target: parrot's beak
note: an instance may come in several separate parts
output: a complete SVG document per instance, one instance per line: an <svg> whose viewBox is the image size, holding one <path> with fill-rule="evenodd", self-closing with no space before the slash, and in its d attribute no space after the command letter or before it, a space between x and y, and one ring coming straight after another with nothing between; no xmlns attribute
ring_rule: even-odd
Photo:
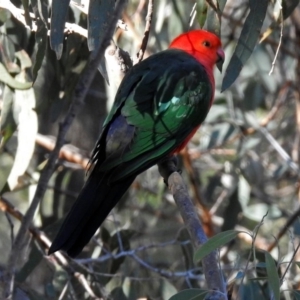
<svg viewBox="0 0 300 300"><path fill-rule="evenodd" d="M218 59L217 60L216 65L220 72L222 73L222 68L225 58L225 54L222 48L219 48L217 51L217 55Z"/></svg>

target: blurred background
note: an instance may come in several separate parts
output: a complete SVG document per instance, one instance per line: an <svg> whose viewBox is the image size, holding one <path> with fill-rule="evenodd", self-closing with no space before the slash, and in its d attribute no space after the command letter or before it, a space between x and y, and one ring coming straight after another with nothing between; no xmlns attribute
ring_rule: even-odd
<svg viewBox="0 0 300 300"><path fill-rule="evenodd" d="M179 156L180 170L209 238L222 231L233 229L249 233L241 235L219 250L221 268L224 273L232 299L270 299L264 251L270 252L277 263L279 277L282 281L280 299L300 299L296 291L300 286L299 258L300 228L299 218L300 68L300 1L242 1L185 1L163 0L153 2L152 24L144 58L167 48L169 43L175 36L192 28L204 27L220 34L226 56L223 72L215 71L217 89L214 104L204 124ZM90 55L87 39L88 1L72 1L68 7L61 56L50 48L48 20L41 17L51 15L51 1L16 1L0 1L0 108L1 132L0 167L1 208L0 219L0 270L4 269L11 251L11 245L20 225L20 219L30 205L38 180L56 140L60 123L68 111L75 86ZM16 286L27 299L168 299L181 290L189 288L206 288L200 264L193 263L194 250L175 203L155 166L139 176L130 189L77 259L59 259L46 256L47 248L39 231L34 235L28 235L23 256L18 258ZM55 236L63 217L72 205L86 178L86 165L120 81L119 71L106 52L106 63L96 75L80 110L66 136L66 143L35 216L32 230L41 230L50 240ZM131 0L126 4L121 23L114 33L113 42L127 53L135 64L145 30L148 0ZM103 15L115 2L106 0ZM215 3L220 11L219 17L210 5Z"/></svg>

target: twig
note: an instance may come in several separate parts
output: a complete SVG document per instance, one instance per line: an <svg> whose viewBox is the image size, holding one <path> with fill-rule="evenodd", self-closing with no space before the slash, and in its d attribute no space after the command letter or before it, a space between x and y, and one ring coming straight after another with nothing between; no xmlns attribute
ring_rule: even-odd
<svg viewBox="0 0 300 300"><path fill-rule="evenodd" d="M149 0L148 5L148 10L146 18L146 22L144 34L139 52L137 54L137 59L135 63L135 64L141 61L142 60L147 46L150 30L152 20L153 8L153 0Z"/></svg>
<svg viewBox="0 0 300 300"><path fill-rule="evenodd" d="M125 4L125 0L119 0L116 4L115 13L111 19L106 33L97 51L84 70L74 90L73 101L67 114L64 120L60 125L56 145L52 153L50 154L49 159L40 177L36 192L31 204L24 217L20 228L18 232L8 260L7 267L4 273L5 286L3 295L5 299L12 299L12 290L16 265L16 260L23 255L23 248L22 246L25 240L27 231L31 224L34 214L39 203L43 197L49 180L54 171L56 162L60 151L64 143L65 136L74 118L84 102L84 99L88 91L88 89L95 75L106 48L109 43L112 36L119 16Z"/></svg>
<svg viewBox="0 0 300 300"><path fill-rule="evenodd" d="M59 158L67 161L73 163L80 165L83 169L87 169L89 158L81 153L82 151L74 146L72 145L64 145L60 150L59 154ZM51 137L46 136L38 133L36 136L36 143L40 146L50 151L53 151L55 147L56 139Z"/></svg>
<svg viewBox="0 0 300 300"><path fill-rule="evenodd" d="M290 226L297 220L300 215L300 208L298 208L289 218L284 225L277 235L275 241L271 243L268 247L267 251L270 252L271 252L278 243L279 241L284 235Z"/></svg>
<svg viewBox="0 0 300 300"><path fill-rule="evenodd" d="M283 32L283 18L282 9L281 7L280 14L280 29L281 27L280 32L280 36L278 46L276 50L276 51L273 62L272 63L271 69L269 73L270 76L273 72L275 65L275 63L277 59L279 52L282 42Z"/></svg>
<svg viewBox="0 0 300 300"><path fill-rule="evenodd" d="M280 280L280 281L282 285L283 280L292 264L297 253L300 248L300 242L299 242L295 250L294 251L292 258L290 259L284 273L283 274Z"/></svg>
<svg viewBox="0 0 300 300"><path fill-rule="evenodd" d="M176 161L173 157L169 157L161 162L159 165L159 171L161 175L168 184L175 201L186 226L190 234L193 245L197 248L204 244L208 240L206 236L192 202L189 196L186 188L180 175L177 171ZM209 291L210 290L216 291L216 293L213 292L207 299L227 299L225 283L217 259L217 252L213 251L202 260L203 270L206 280Z"/></svg>

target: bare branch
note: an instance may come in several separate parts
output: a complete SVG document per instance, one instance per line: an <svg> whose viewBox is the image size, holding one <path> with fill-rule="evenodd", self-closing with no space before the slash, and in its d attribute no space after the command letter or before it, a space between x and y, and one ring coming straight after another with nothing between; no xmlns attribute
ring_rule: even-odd
<svg viewBox="0 0 300 300"><path fill-rule="evenodd" d="M152 20L153 8L153 0L149 0L148 5L148 10L146 18L146 22L144 34L142 41L141 47L138 53L137 54L137 59L135 63L135 64L141 61L142 60L147 46L150 30Z"/></svg>
<svg viewBox="0 0 300 300"><path fill-rule="evenodd" d="M189 196L186 188L180 175L177 171L176 159L173 157L169 157L161 162L159 165L159 171L166 183L167 182L182 217L191 237L193 244L197 248L204 244L208 240L203 229L200 221L193 204ZM227 299L226 292L226 286L218 263L217 252L213 251L202 260L203 270L207 283L208 289L215 291L206 299Z"/></svg>

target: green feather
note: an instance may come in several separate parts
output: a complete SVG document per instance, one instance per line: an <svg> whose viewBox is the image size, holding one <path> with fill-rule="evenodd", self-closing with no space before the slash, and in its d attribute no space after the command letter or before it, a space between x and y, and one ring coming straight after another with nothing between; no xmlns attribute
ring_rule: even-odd
<svg viewBox="0 0 300 300"><path fill-rule="evenodd" d="M194 128L199 126L205 118L209 109L213 91L204 67L197 62L192 56L180 50L171 49L159 53L133 67L127 74L119 87L113 107L104 124L104 129L94 153L94 157L101 172L109 172L111 182L121 180L127 176L137 174L154 164L178 147L187 138ZM124 117L128 125L134 127L134 134L124 139L119 135L108 135L108 129L120 114ZM106 147L106 142L110 145L117 145L112 156L107 148L105 153L102 149ZM119 140L114 141L115 137Z"/></svg>

